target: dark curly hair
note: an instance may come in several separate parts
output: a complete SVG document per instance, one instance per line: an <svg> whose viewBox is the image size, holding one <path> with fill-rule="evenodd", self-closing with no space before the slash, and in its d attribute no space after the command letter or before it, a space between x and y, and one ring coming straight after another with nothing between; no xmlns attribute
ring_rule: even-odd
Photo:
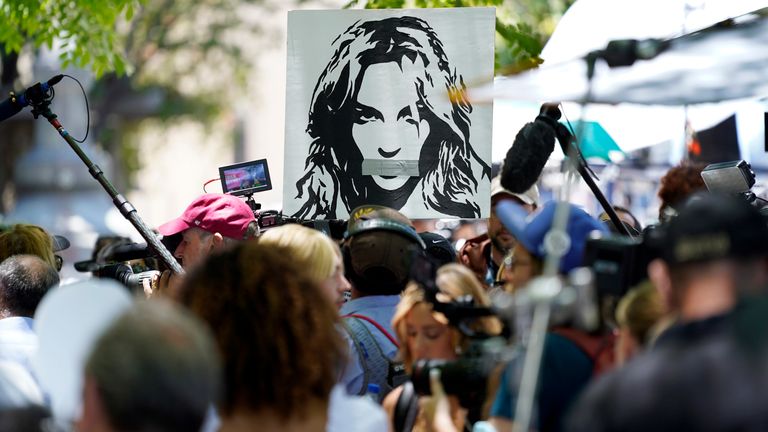
<svg viewBox="0 0 768 432"><path fill-rule="evenodd" d="M224 366L224 397L219 409L225 417L239 410L259 411L267 409L284 418L306 418L311 407L319 402L325 404L336 381L336 370L344 359L344 345L335 325L338 319L337 313L312 280L290 257L290 251L276 245L263 246L257 242L246 242L209 259L206 264L187 276L181 295L182 302L209 324L220 348Z"/></svg>
<svg viewBox="0 0 768 432"><path fill-rule="evenodd" d="M688 162L684 162L674 167L670 168L667 172L661 179L658 195L661 201L659 212L659 220L664 221L666 218L665 214L669 207L674 209L688 197L698 191L705 189L705 185L700 173L706 166L706 164Z"/></svg>

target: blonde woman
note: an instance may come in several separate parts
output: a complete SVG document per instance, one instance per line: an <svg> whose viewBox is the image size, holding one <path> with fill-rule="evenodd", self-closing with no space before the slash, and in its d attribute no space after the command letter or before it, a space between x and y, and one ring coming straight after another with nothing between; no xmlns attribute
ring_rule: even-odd
<svg viewBox="0 0 768 432"><path fill-rule="evenodd" d="M324 295L339 309L344 302L344 293L352 288L344 275L343 260L338 246L326 235L318 231L296 224L290 224L270 229L259 238L259 242L266 245L277 245L287 248L290 252L290 257L295 260L313 281L319 285Z"/></svg>
<svg viewBox="0 0 768 432"><path fill-rule="evenodd" d="M61 266L57 262L54 253L52 236L39 226L28 224L15 224L0 233L0 262L13 255L33 255L38 257L54 268L59 270Z"/></svg>
<svg viewBox="0 0 768 432"><path fill-rule="evenodd" d="M618 335L615 347L615 357L618 365L622 365L641 351L650 345L658 327L666 315L665 305L657 289L650 282L646 282L626 293L620 301L616 310L616 320L618 327Z"/></svg>
<svg viewBox="0 0 768 432"><path fill-rule="evenodd" d="M457 358L468 345L469 341L455 328L449 325L448 319L442 314L434 311L431 303L426 301L422 289L416 283L410 283L397 307L392 324L400 343L400 356L409 374L414 361L420 359L437 359L452 360ZM472 296L478 305L486 306L490 304L490 300L472 271L459 264L448 264L441 267L437 273L436 284L439 290L437 301L449 302L464 296ZM461 408L457 398L449 395L448 399L452 420L457 430L464 430L467 411ZM496 318L481 318L470 326L474 330L497 335L501 330L501 323ZM402 386L396 388L385 397L383 405L393 423L395 407L403 390ZM413 431L428 430L425 416L419 413L413 427Z"/></svg>

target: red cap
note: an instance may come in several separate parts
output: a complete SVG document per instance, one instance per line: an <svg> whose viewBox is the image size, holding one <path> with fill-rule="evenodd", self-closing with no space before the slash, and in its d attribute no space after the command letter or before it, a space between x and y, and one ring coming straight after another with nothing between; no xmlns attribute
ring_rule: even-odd
<svg viewBox="0 0 768 432"><path fill-rule="evenodd" d="M196 227L211 233L219 233L224 236L235 239L242 239L245 235L249 224L256 221L253 212L245 202L233 195L214 193L201 195L190 204L181 216L158 227L158 231L164 236L169 236L177 234L191 227Z"/></svg>

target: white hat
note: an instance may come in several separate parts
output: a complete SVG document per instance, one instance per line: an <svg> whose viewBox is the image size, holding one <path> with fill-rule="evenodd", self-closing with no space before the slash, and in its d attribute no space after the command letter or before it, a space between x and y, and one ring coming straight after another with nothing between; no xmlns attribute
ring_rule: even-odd
<svg viewBox="0 0 768 432"><path fill-rule="evenodd" d="M495 176L491 182L491 198L499 194L506 194L519 199L523 204L537 206L539 205L540 197L538 188L535 184L523 193L515 193L510 191L502 186L500 180L500 176Z"/></svg>

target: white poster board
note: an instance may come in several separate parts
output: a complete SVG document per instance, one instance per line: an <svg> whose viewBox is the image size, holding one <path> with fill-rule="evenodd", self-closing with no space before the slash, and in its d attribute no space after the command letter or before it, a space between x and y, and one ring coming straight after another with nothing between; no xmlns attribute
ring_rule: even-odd
<svg viewBox="0 0 768 432"><path fill-rule="evenodd" d="M467 86L489 81L493 78L495 8L453 8L448 9L293 11L288 14L286 134L283 195L284 213L304 219L345 219L353 208L366 204L379 204L394 208L411 218L488 218L490 211L490 184L492 105L470 105L464 91Z"/></svg>

